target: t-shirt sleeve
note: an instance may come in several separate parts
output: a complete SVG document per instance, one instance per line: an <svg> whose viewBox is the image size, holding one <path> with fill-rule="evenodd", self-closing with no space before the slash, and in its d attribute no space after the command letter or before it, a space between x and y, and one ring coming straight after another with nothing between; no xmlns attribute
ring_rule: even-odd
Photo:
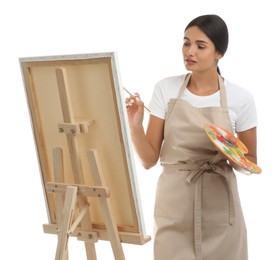
<svg viewBox="0 0 280 260"><path fill-rule="evenodd" d="M149 106L148 106L151 112L151 115L153 115L162 119L165 119L166 108L166 104L164 96L164 86L165 84L163 80L161 80L156 84L150 101Z"/></svg>
<svg viewBox="0 0 280 260"><path fill-rule="evenodd" d="M240 103L238 107L239 107L238 112L238 118L236 124L236 131L239 132L245 131L252 128L257 126L258 122L257 117L257 113L256 108L255 101L252 95L248 91L244 90L240 93L239 92L239 97L238 102Z"/></svg>

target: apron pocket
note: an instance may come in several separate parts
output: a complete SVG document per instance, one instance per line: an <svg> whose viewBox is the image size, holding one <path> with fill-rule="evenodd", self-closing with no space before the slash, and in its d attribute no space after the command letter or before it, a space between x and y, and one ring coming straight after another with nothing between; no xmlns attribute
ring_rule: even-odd
<svg viewBox="0 0 280 260"><path fill-rule="evenodd" d="M229 188L224 177L213 173L203 174L202 193L202 223L209 223L221 225L228 225L229 221L229 212L230 212L229 208L230 204L229 197Z"/></svg>
<svg viewBox="0 0 280 260"><path fill-rule="evenodd" d="M176 171L169 171L161 174L158 181L155 202L155 206L154 213L155 217L183 220L186 221L193 221L193 215L194 193L194 185L186 182L186 175L184 172Z"/></svg>

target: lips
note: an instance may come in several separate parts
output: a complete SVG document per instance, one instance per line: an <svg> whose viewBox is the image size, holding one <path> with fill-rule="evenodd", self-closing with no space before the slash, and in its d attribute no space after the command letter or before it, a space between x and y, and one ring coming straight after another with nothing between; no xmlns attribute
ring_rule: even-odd
<svg viewBox="0 0 280 260"><path fill-rule="evenodd" d="M191 59L185 59L185 64L187 65L191 65L196 64L196 61L195 61Z"/></svg>

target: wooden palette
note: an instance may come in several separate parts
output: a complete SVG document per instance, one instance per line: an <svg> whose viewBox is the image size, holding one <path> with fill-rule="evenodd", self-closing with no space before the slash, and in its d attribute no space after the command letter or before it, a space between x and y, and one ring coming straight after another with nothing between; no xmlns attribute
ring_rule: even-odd
<svg viewBox="0 0 280 260"><path fill-rule="evenodd" d="M218 150L221 152L231 160L238 165L251 173L261 173L261 168L246 158L245 155L248 151L247 147L242 143L242 141L237 138L230 132L224 129L213 124L208 124L204 126L205 131L209 138Z"/></svg>

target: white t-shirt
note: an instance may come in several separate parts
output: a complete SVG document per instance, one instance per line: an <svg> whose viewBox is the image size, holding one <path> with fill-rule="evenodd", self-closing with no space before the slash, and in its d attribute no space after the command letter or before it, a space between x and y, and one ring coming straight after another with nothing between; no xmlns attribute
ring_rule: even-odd
<svg viewBox="0 0 280 260"><path fill-rule="evenodd" d="M252 95L247 90L232 83L227 80L224 80L224 84L226 89L229 113L234 131L241 132L257 126L257 114L254 99ZM171 98L177 98L180 89L186 76L184 75L179 75L165 78L161 80L156 84L149 106L152 115L156 116L162 119L165 119L165 114L167 111L167 104ZM183 96L180 98L185 100L195 107L207 107L220 106L220 91L208 96L198 96L192 93L187 89L185 89Z"/></svg>

